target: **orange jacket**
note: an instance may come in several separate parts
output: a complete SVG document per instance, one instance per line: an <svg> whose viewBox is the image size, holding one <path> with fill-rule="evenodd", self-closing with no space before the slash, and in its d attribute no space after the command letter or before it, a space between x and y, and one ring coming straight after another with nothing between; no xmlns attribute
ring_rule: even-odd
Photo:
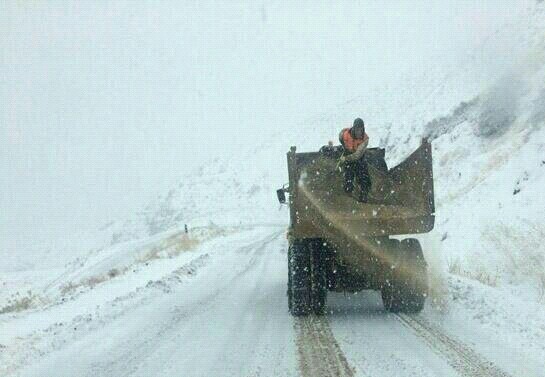
<svg viewBox="0 0 545 377"><path fill-rule="evenodd" d="M340 136L340 141L341 143L348 152L353 153L356 151L359 146L365 142L367 142L369 139L368 135L365 133L363 137L363 138L358 139L353 137L352 136L350 132L350 128L346 128L341 131Z"/></svg>

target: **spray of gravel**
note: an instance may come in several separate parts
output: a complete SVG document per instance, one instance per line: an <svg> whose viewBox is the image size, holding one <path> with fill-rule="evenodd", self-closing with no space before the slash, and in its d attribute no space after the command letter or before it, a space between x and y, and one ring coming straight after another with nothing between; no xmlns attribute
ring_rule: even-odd
<svg viewBox="0 0 545 377"><path fill-rule="evenodd" d="M298 185L299 193L305 196L307 200L311 203L313 207L321 216L328 227L333 227L342 233L345 240L349 240L354 245L360 246L363 249L379 263L386 265L393 266L397 263L393 256L395 253L389 251L390 245L381 245L370 241L369 237L361 237L354 232L352 228L324 208L322 204L304 182L306 178L306 174L302 174L301 178ZM409 265L397 265L396 270L396 275L405 279L413 281L416 289L420 290L425 285L425 281L422 276Z"/></svg>
<svg viewBox="0 0 545 377"><path fill-rule="evenodd" d="M445 314L448 310L449 297L448 293L447 264L442 252L440 236L432 232L430 233L418 235L418 237L423 249L425 258L428 264L429 294L429 302L433 308Z"/></svg>

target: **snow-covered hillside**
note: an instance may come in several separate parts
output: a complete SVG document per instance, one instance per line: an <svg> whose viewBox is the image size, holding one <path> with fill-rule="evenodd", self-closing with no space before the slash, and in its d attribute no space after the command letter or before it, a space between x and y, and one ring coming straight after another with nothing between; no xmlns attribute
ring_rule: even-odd
<svg viewBox="0 0 545 377"><path fill-rule="evenodd" d="M434 145L437 186L438 220L436 231L441 234L443 251L451 272L468 276L490 285L523 284L522 290L531 292L532 299L543 299L545 292L545 249L542 242L544 233L545 203L541 190L545 181L545 38L541 26L545 18L542 7L523 23L527 28L525 36L520 43L523 47L520 54L502 75L480 94L461 103L449 114L430 121L424 128L424 134L433 140Z"/></svg>

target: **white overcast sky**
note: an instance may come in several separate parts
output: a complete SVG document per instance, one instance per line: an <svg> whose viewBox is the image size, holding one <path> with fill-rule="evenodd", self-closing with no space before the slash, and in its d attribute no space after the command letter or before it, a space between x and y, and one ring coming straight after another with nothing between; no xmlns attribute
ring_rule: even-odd
<svg viewBox="0 0 545 377"><path fill-rule="evenodd" d="M262 134L263 129L297 124L300 120L406 75L421 75L440 63L455 61L477 47L483 37L494 31L516 3L518 7L530 1L429 1L293 2L108 1L29 1L0 1L0 246L18 250L40 238L52 238L127 216L168 187L197 163L205 162L211 154L229 155L228 140Z"/></svg>

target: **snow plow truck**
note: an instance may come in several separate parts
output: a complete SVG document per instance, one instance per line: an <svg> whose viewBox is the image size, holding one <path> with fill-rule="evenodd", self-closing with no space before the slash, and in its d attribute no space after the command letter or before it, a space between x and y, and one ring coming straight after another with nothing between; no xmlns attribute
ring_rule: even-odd
<svg viewBox="0 0 545 377"><path fill-rule="evenodd" d="M338 161L343 152L342 147L324 146L318 152L298 153L293 146L287 154L289 184L277 191L278 200L290 206L290 225L288 231L288 286L287 293L289 310L293 316L303 316L313 313L321 316L325 311L328 291L343 292L355 292L368 289L380 291L385 309L392 312L414 313L422 310L428 293L427 266L419 240L412 238L399 239L401 235L425 233L434 228L434 202L432 156L431 143L423 138L421 145L405 160L389 170L385 160L385 150L381 148L371 148L366 151L365 156L371 180L371 186L368 202L362 203L343 190L343 173Z"/></svg>

